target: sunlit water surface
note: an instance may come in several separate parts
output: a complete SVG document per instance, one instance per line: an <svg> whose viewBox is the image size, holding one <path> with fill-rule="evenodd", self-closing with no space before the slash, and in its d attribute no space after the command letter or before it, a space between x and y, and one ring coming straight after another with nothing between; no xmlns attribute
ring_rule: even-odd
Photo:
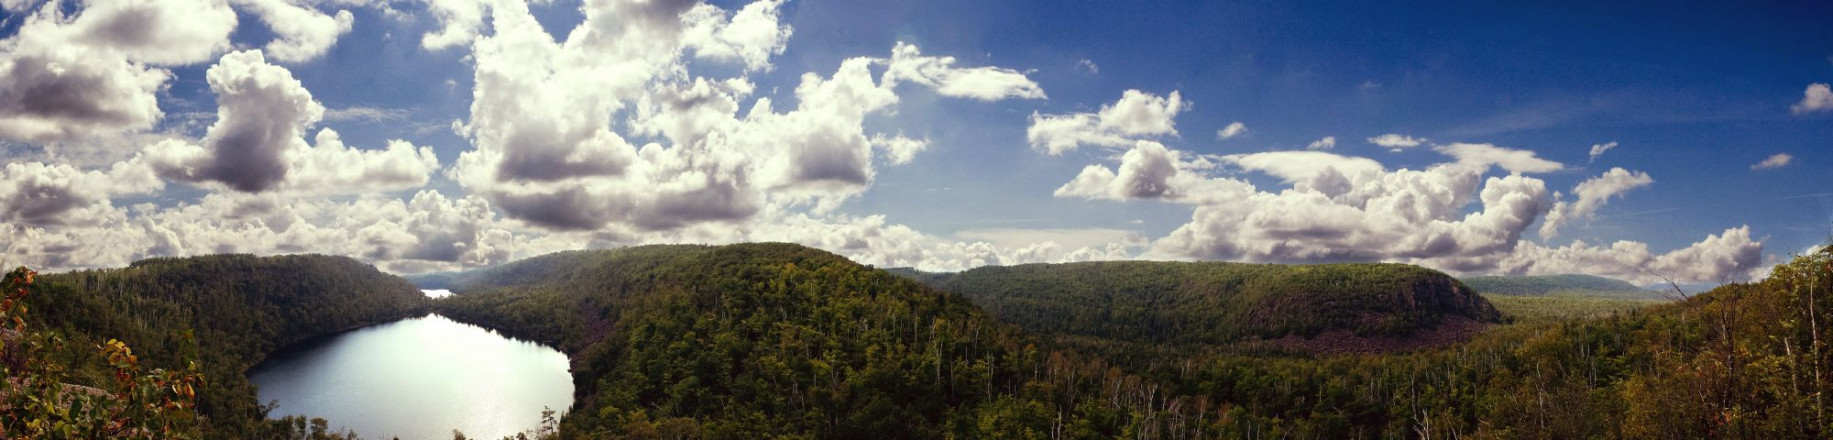
<svg viewBox="0 0 1833 440"><path fill-rule="evenodd" d="M279 407L269 416L302 415L326 418L333 428L347 428L367 439L421 439L452 438L452 429L462 430L469 438L497 438L537 427L544 407L561 413L571 404L573 387L565 355L549 347L503 337L491 331L431 315L367 327L286 347L249 371L249 379L259 387L258 396L262 402L276 401Z"/></svg>

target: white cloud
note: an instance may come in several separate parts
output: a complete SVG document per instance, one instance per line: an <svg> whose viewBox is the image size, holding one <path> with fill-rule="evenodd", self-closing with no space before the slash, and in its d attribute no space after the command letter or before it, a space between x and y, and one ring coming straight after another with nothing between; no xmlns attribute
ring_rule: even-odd
<svg viewBox="0 0 1833 440"><path fill-rule="evenodd" d="M1762 245L1749 239L1748 228L1731 229L1688 247L1661 255L1650 254L1645 244L1625 241L1603 249L1580 242L1556 249L1522 239L1525 230L1544 217L1588 218L1611 198L1653 182L1646 174L1617 168L1575 187L1576 203L1557 203L1543 181L1520 173L1553 170L1562 166L1536 158L1532 153L1481 144L1455 144L1439 149L1457 160L1420 169L1387 170L1376 161L1318 151L1280 151L1215 157L1221 165L1149 142L1141 142L1121 157L1118 169L1093 164L1056 192L1056 196L1108 200L1156 200L1194 205L1191 221L1155 241L1140 258L1222 260L1265 262L1388 261L1413 263L1459 273L1592 273L1643 281L1657 274L1687 281L1734 279L1756 273ZM1263 190L1241 179L1220 176L1233 168L1277 177L1288 187ZM1505 176L1487 176L1495 167L1511 173Z"/></svg>
<svg viewBox="0 0 1833 440"><path fill-rule="evenodd" d="M1579 273L1594 274L1649 284L1662 281L1661 276L1677 282L1716 282L1748 280L1760 270L1763 243L1751 240L1748 226L1740 226L1708 237L1684 248L1658 255L1652 253L1646 244L1628 241L1618 241L1608 246L1595 246L1580 241L1561 247L1548 247L1525 241L1511 253L1494 264L1485 273L1510 274L1562 274Z"/></svg>
<svg viewBox="0 0 1833 440"><path fill-rule="evenodd" d="M407 271L446 270L507 262L520 249L539 249L536 238L516 233L500 222L483 199L473 196L453 200L431 191L422 191L408 200L364 197L344 202L286 197L270 194L221 193L163 209L144 204L132 208L132 216L121 210L95 224L50 228L14 224L0 230L10 238L0 242L6 264L25 264L51 270L91 267L118 267L141 258L235 252L265 254L310 252L349 256L374 261L386 269Z"/></svg>
<svg viewBox="0 0 1833 440"><path fill-rule="evenodd" d="M438 50L461 46L469 46L478 35L486 17L487 7L486 0L427 0L427 10L440 24L440 28L423 35L421 41L422 47L428 50Z"/></svg>
<svg viewBox="0 0 1833 440"><path fill-rule="evenodd" d="M309 6L289 0L231 0L254 14L276 34L277 38L264 46L265 52L279 62L298 63L312 60L326 53L336 43L340 36L350 31L354 21L353 15L347 10L340 10L330 16Z"/></svg>
<svg viewBox="0 0 1833 440"><path fill-rule="evenodd" d="M872 136L871 145L884 151L893 165L902 165L911 162L917 153L927 149L927 140L913 139L902 136L888 136L881 133Z"/></svg>
<svg viewBox="0 0 1833 440"><path fill-rule="evenodd" d="M1491 256L1513 249L1523 231L1551 208L1552 200L1542 181L1518 175L1484 178L1490 164L1457 162L1432 166L1424 170L1387 170L1374 160L1315 151L1270 152L1219 157L1222 163L1279 178L1291 187L1277 191L1262 190L1241 179L1210 176L1221 170L1205 158L1194 158L1151 142L1142 142L1122 156L1118 171L1094 164L1055 192L1057 196L1115 200L1151 199L1196 205L1191 221L1154 243L1148 256L1156 257L1261 261L1383 260ZM1481 209L1473 213L1465 212L1470 203L1479 201Z"/></svg>
<svg viewBox="0 0 1833 440"><path fill-rule="evenodd" d="M52 143L149 130L163 115L156 98L172 77L171 72L151 65L183 65L204 61L229 47L229 34L237 23L233 11L220 0L172 0L155 2L104 2L83 4L74 17L66 17L60 10L63 2L47 2L22 19L16 34L0 42L0 137L35 143ZM23 12L24 4L12 4L8 10Z"/></svg>
<svg viewBox="0 0 1833 440"><path fill-rule="evenodd" d="M491 6L492 34L476 38L474 45L475 84L470 119L457 126L477 149L463 152L448 175L468 190L487 199L510 218L555 230L647 236L702 228L706 225L730 227L778 210L806 208L824 215L871 186L878 165L910 163L928 142L864 129L867 116L894 114L899 83L933 87L939 95L981 100L1042 97L1042 91L1020 72L995 67L959 67L953 58L925 56L913 45L898 43L887 58L858 57L845 60L829 75L804 73L794 91L795 107L780 112L769 97L750 99L755 87L746 77L715 79L695 75L685 56L741 62L747 75L766 71L791 29L777 23L776 2L755 3L732 15L707 4L613 1L586 4L584 21L562 41L556 41L520 3L507 2ZM630 136L647 136L655 142L639 143Z"/></svg>
<svg viewBox="0 0 1833 440"><path fill-rule="evenodd" d="M1349 192L1355 187L1372 181L1385 172L1385 168L1377 161L1365 158L1344 156L1320 151L1277 151L1225 156L1221 158L1224 162L1241 167L1246 170L1260 172L1279 178L1285 183L1293 185L1297 188L1318 191L1333 197Z"/></svg>
<svg viewBox="0 0 1833 440"><path fill-rule="evenodd" d="M0 224L8 223L31 226L80 226L97 224L106 218L121 215L110 202L112 196L149 193L163 188L162 184L142 163L131 161L118 163L105 170L84 171L65 164L25 163L10 163L0 170Z"/></svg>
<svg viewBox="0 0 1833 440"><path fill-rule="evenodd" d="M954 234L955 239L971 242L985 242L1008 249L1019 249L1043 243L1078 249L1082 248L1101 249L1113 244L1136 248L1145 246L1148 242L1140 232L1128 230L1100 228L1072 229L1030 229L995 228L991 229L972 229L959 231Z"/></svg>
<svg viewBox="0 0 1833 440"><path fill-rule="evenodd" d="M1237 121L1231 123L1224 128L1217 131L1217 139L1224 140L1246 135L1249 131L1244 123Z"/></svg>
<svg viewBox="0 0 1833 440"><path fill-rule="evenodd" d="M1538 158L1535 152L1498 147L1491 144L1454 143L1449 145L1436 146L1435 149L1441 153L1455 157L1462 163L1475 166L1484 166L1495 165L1511 172L1524 173L1543 173L1561 170L1565 167L1560 163Z"/></svg>
<svg viewBox="0 0 1833 440"><path fill-rule="evenodd" d="M1481 172L1453 166L1439 166L1423 171L1401 170L1381 175L1349 192L1332 197L1321 191L1296 187L1279 192L1256 191L1247 197L1198 206L1190 222L1154 243L1154 254L1172 257L1277 262L1353 261L1467 257L1491 255L1512 249L1524 229L1547 210L1547 193L1541 181L1517 175L1479 180ZM1464 215L1463 207L1470 202L1470 192L1480 188L1480 211Z"/></svg>
<svg viewBox="0 0 1833 440"><path fill-rule="evenodd" d="M1544 239L1552 238L1562 226L1573 220L1592 218L1597 210L1606 204L1613 197L1619 197L1630 190L1652 184L1653 180L1647 173L1629 171L1622 168L1613 168L1604 174L1581 182L1574 188L1573 193L1578 196L1578 201L1571 203L1559 201L1543 223L1539 231L1540 236Z"/></svg>
<svg viewBox="0 0 1833 440"><path fill-rule="evenodd" d="M209 128L201 147L173 139L148 147L144 156L159 174L168 179L197 183L214 183L241 192L280 190L299 193L327 194L398 190L423 186L438 165L430 148L417 148L403 141L394 141L383 151L364 151L347 148L335 132L326 128L318 133L315 146L306 144L303 133L321 119L325 110L287 69L267 62L260 51L231 52L205 73L212 91L218 95L218 121Z"/></svg>
<svg viewBox="0 0 1833 440"><path fill-rule="evenodd" d="M1595 162L1595 160L1606 152L1618 146L1618 142L1614 141L1601 144L1595 144L1590 148L1589 153L1590 162L1591 161Z"/></svg>
<svg viewBox="0 0 1833 440"><path fill-rule="evenodd" d="M1789 165L1793 159L1792 155L1785 153L1777 153L1756 164L1751 165L1750 169L1754 171L1774 169L1783 167Z"/></svg>
<svg viewBox="0 0 1833 440"><path fill-rule="evenodd" d="M1833 89L1828 84L1820 83L1812 83L1805 89L1803 99L1791 107L1791 111L1796 115L1833 110Z"/></svg>
<svg viewBox="0 0 1833 440"><path fill-rule="evenodd" d="M888 87L893 87L900 82L907 81L935 88L938 93L945 96L991 101L1013 98L1042 99L1046 97L1041 88L1023 73L1009 69L993 67L959 68L953 66L956 60L952 57L923 57L916 46L900 42L893 49L884 80Z"/></svg>
<svg viewBox="0 0 1833 440"><path fill-rule="evenodd" d="M1183 100L1179 92L1173 91L1167 98L1136 90L1127 90L1115 104L1105 105L1096 113L1077 113L1058 115L1033 114L1027 132L1027 140L1033 148L1057 155L1084 145L1112 147L1125 147L1144 137L1169 135L1176 136L1175 117L1191 105Z"/></svg>
<svg viewBox="0 0 1833 440"><path fill-rule="evenodd" d="M1054 191L1055 197L1070 197L1112 200L1154 199L1178 202L1195 203L1222 198L1241 197L1252 191L1252 186L1234 179L1210 179L1199 171L1215 166L1204 158L1190 158L1182 152L1171 150L1156 142L1139 140L1135 147L1122 154L1117 171L1101 165L1088 165L1072 180Z"/></svg>
<svg viewBox="0 0 1833 440"><path fill-rule="evenodd" d="M70 42L96 48L109 48L134 61L157 65L187 65L206 61L230 48L229 36L238 22L233 10L221 0L163 0L142 2L126 1L87 1L78 18L69 25Z"/></svg>
<svg viewBox="0 0 1833 440"><path fill-rule="evenodd" d="M686 21L688 27L683 38L686 46L692 48L696 57L717 60L738 61L749 70L768 70L770 58L782 53L793 30L788 25L779 25L781 0L765 0L749 4L730 16L723 10L710 4L701 3L690 10L681 18Z"/></svg>
<svg viewBox="0 0 1833 440"><path fill-rule="evenodd" d="M1367 138L1368 142L1391 150L1397 152L1407 148L1417 147L1427 141L1425 138L1415 138L1410 136L1393 133Z"/></svg>
<svg viewBox="0 0 1833 440"><path fill-rule="evenodd" d="M1099 74L1100 69L1098 65L1092 61L1087 59L1079 59L1075 67L1079 70L1084 71L1090 74Z"/></svg>
<svg viewBox="0 0 1833 440"><path fill-rule="evenodd" d="M1324 150L1333 149L1336 144L1336 139L1332 136L1328 136L1312 142L1305 147L1309 150Z"/></svg>

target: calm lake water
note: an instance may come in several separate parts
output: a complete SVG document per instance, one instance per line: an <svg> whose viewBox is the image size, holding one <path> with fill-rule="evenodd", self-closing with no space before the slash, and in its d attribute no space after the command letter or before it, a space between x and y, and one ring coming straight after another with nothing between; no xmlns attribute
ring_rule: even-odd
<svg viewBox="0 0 1833 440"><path fill-rule="evenodd" d="M460 429L470 438L499 438L539 426L542 408L555 409L557 418L571 404L573 389L565 355L547 346L506 338L483 328L460 323L435 314L367 327L298 344L279 351L249 372L250 381L259 386L258 396L261 402L278 401L273 417L300 414L328 419L330 426L350 429L367 439L423 439L452 438L451 430Z"/></svg>

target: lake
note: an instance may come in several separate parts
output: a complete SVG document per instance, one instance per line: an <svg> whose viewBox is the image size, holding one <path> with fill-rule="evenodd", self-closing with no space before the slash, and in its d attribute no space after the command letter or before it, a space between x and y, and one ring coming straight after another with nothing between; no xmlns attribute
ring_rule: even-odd
<svg viewBox="0 0 1833 440"><path fill-rule="evenodd" d="M366 327L297 344L276 352L249 372L249 379L257 385L260 402L276 401L279 405L269 416L298 415L326 418L340 433L345 427L368 439L416 439L451 438L453 429L461 430L470 438L499 438L539 426L543 408L555 409L557 419L572 402L573 389L566 356L553 348L505 337L480 327L463 324L436 314Z"/></svg>

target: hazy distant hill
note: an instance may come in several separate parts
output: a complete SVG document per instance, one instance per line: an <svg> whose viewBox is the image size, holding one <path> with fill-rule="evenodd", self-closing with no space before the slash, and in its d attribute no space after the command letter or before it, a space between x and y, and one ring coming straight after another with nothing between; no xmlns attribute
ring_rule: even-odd
<svg viewBox="0 0 1833 440"><path fill-rule="evenodd" d="M1661 297L1657 292L1639 287L1626 281L1590 275L1567 274L1563 275L1501 276L1479 276L1463 278L1463 282L1476 292L1504 295L1519 295L1536 296L1557 295L1641 299L1656 299Z"/></svg>
<svg viewBox="0 0 1833 440"><path fill-rule="evenodd" d="M1438 271L1402 264L1346 264L1300 265L1124 261L984 267L955 274L923 273L906 269L893 272L966 296L997 317L1039 333L1089 336L1127 342L1224 344L1252 339L1309 338L1331 331L1352 333L1356 337L1412 337L1446 323L1497 322L1500 316L1493 307L1454 279Z"/></svg>
<svg viewBox="0 0 1833 440"><path fill-rule="evenodd" d="M80 271L39 276L38 291L26 298L35 328L59 331L70 343L52 356L70 366L77 382L96 384L110 380L106 361L96 356L95 346L111 338L125 342L149 367L183 370L180 353L186 349L183 332L194 332L197 355L206 383L198 392L201 413L210 421L205 432L212 438L262 438L274 433L261 426L262 411L244 372L271 352L293 342L354 327L393 320L426 310L429 301L411 283L350 258L315 255L260 257L248 255L215 255L184 258L161 258L138 261L126 268Z"/></svg>

